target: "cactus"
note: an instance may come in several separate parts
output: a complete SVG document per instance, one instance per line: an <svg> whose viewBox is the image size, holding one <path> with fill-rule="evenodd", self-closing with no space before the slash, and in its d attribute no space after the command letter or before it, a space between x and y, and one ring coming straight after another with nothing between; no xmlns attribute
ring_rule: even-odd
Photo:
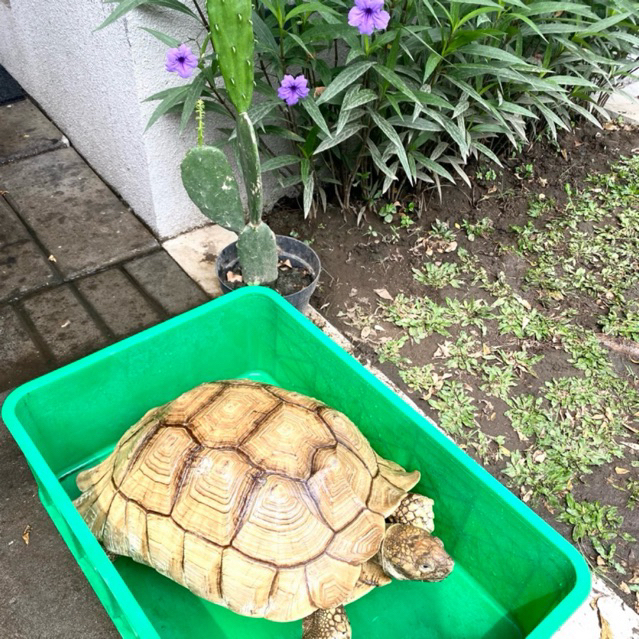
<svg viewBox="0 0 639 639"><path fill-rule="evenodd" d="M238 255L244 281L249 285L255 285L263 283L274 283L278 277L277 262L277 252L276 239L274 233L263 221L257 225L247 224L240 234L238 240Z"/></svg>
<svg viewBox="0 0 639 639"><path fill-rule="evenodd" d="M245 226L245 219L238 188L232 169L224 152L215 146L198 146L188 151L181 165L182 182L190 198L206 216L216 223L239 234Z"/></svg>
<svg viewBox="0 0 639 639"><path fill-rule="evenodd" d="M271 229L261 220L262 208L262 189L260 161L256 134L247 111L251 104L253 91L253 36L251 0L207 0L211 37L228 94L237 111L236 121L239 158L245 184L248 206L248 221L243 213L236 182L229 163L222 151L214 146L202 146L202 111L198 111L198 146L188 151L182 163L182 180L189 196L202 212L215 222L238 233L238 254L244 281L249 285L274 284L278 276L276 239Z"/></svg>
<svg viewBox="0 0 639 639"><path fill-rule="evenodd" d="M262 191L261 168L256 135L251 121L247 113L240 113L237 118L237 133L239 157L246 189L250 221L255 225L260 224L262 209Z"/></svg>
<svg viewBox="0 0 639 639"><path fill-rule="evenodd" d="M254 38L252 20L252 5L251 0L207 0L207 8L209 19L211 36L225 84L228 95L239 113L247 111L251 103L253 91L253 62Z"/></svg>

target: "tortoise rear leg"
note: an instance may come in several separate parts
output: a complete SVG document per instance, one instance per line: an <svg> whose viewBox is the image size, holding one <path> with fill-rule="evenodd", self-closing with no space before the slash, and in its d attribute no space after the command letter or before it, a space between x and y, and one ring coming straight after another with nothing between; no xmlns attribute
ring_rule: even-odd
<svg viewBox="0 0 639 639"><path fill-rule="evenodd" d="M434 531L434 525L433 500L425 496L413 493L408 493L402 500L396 510L388 519L389 523L409 524L430 533Z"/></svg>
<svg viewBox="0 0 639 639"><path fill-rule="evenodd" d="M343 605L329 609L319 609L303 620L303 632L302 639L351 639L352 636L350 624Z"/></svg>

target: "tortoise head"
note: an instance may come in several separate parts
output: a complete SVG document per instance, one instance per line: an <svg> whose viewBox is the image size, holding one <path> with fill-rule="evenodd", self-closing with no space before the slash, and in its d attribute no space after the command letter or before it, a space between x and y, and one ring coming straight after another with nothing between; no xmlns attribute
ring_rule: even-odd
<svg viewBox="0 0 639 639"><path fill-rule="evenodd" d="M412 580L434 582L442 580L450 574L454 566L453 561L444 548L442 541L438 538L421 529L411 525L401 524L392 524L387 529L380 551L382 568L387 575L400 580Z"/></svg>

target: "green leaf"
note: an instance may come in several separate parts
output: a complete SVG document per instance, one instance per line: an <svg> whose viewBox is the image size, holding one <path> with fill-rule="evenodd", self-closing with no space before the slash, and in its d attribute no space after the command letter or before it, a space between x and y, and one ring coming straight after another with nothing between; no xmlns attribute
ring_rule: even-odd
<svg viewBox="0 0 639 639"><path fill-rule="evenodd" d="M178 0L123 0L111 13L96 29L96 31L108 26L127 13L132 10L143 5L155 5L173 9L191 16L199 21L199 17L190 9Z"/></svg>
<svg viewBox="0 0 639 639"><path fill-rule="evenodd" d="M180 41L168 35L156 30L150 28L144 27L139 27L143 30L149 33L168 46L174 48L179 47L181 43Z"/></svg>
<svg viewBox="0 0 639 639"><path fill-rule="evenodd" d="M598 21L590 25L589 28L583 31L578 31L578 35L582 38L587 36L596 34L606 30L631 16L633 12L624 12Z"/></svg>
<svg viewBox="0 0 639 639"><path fill-rule="evenodd" d="M390 123L369 107L368 112L375 123L395 147L396 153L411 185L414 181L414 177L411 170L404 146L399 136Z"/></svg>
<svg viewBox="0 0 639 639"><path fill-rule="evenodd" d="M278 55L278 46L273 35L271 30L262 19L256 11L253 11L252 16L254 33L257 43L265 49L275 55Z"/></svg>
<svg viewBox="0 0 639 639"><path fill-rule="evenodd" d="M264 125L263 127L264 133L273 135L296 142L304 143L306 141L301 136L288 129L279 126L273 125Z"/></svg>
<svg viewBox="0 0 639 639"><path fill-rule="evenodd" d="M262 163L262 173L270 171L275 170L288 166L299 163L301 159L297 156L291 155L283 155L274 157Z"/></svg>
<svg viewBox="0 0 639 639"><path fill-rule="evenodd" d="M472 43L459 48L457 53L476 55L502 61L512 65L538 70L540 72L544 70L527 63L521 58L509 52L499 48L490 46Z"/></svg>
<svg viewBox="0 0 639 639"><path fill-rule="evenodd" d="M437 132L442 131L442 126L436 122L422 118L418 118L411 120L402 117L394 116L388 119L388 121L392 126L400 126L423 131Z"/></svg>
<svg viewBox="0 0 639 639"><path fill-rule="evenodd" d="M394 182L397 178L394 172L385 164L379 151L377 147L370 138L367 141L367 146L370 152L372 160L379 170L390 179Z"/></svg>
<svg viewBox="0 0 639 639"><path fill-rule="evenodd" d="M187 90L189 85L180 85L182 86L172 87L164 90L150 96L144 99L143 102L147 102L151 101L162 100L170 96L184 92Z"/></svg>
<svg viewBox="0 0 639 639"><path fill-rule="evenodd" d="M367 61L357 63L347 67L337 75L320 96L317 101L318 105L323 103L329 100L351 85L367 71L377 63L371 61Z"/></svg>
<svg viewBox="0 0 639 639"><path fill-rule="evenodd" d="M104 28L114 22L125 14L141 5L146 3L147 0L123 0L96 29L96 31Z"/></svg>
<svg viewBox="0 0 639 639"><path fill-rule="evenodd" d="M321 142L315 150L313 155L316 155L343 142L355 134L365 126L362 123L358 124L347 125L341 132Z"/></svg>
<svg viewBox="0 0 639 639"><path fill-rule="evenodd" d="M330 130L317 104L313 98L309 96L306 99L302 100L302 105L316 125L329 137L331 137Z"/></svg>
<svg viewBox="0 0 639 639"><path fill-rule="evenodd" d="M594 89L598 89L599 88L596 84L585 79L579 76L565 75L552 75L552 81L558 84L563 85L578 86L582 86Z"/></svg>
<svg viewBox="0 0 639 639"><path fill-rule="evenodd" d="M302 14L316 12L320 13L323 17L330 16L338 17L340 14L333 9L319 2L302 2L288 12L285 18L285 22L289 21L292 18Z"/></svg>
<svg viewBox="0 0 639 639"><path fill-rule="evenodd" d="M254 105L249 109L248 113L250 118L254 125L256 125L260 122L276 108L281 102L272 100L270 101L260 102Z"/></svg>
<svg viewBox="0 0 639 639"><path fill-rule="evenodd" d="M311 163L306 157L301 160L300 173L303 186L303 204L304 218L308 217L312 207L314 190L314 177L311 168Z"/></svg>
<svg viewBox="0 0 639 639"><path fill-rule="evenodd" d="M162 100L150 117L145 129L145 132L163 115L171 108L184 100L190 88L190 85L186 85L179 90L173 92Z"/></svg>
<svg viewBox="0 0 639 639"><path fill-rule="evenodd" d="M430 171L447 179L454 184L455 182L454 178L451 173L447 170L440 164L434 160L416 151L413 155L417 161Z"/></svg>
<svg viewBox="0 0 639 639"><path fill-rule="evenodd" d="M199 73L190 85L186 94L180 124L180 133L182 133L186 127L195 109L195 105L198 99L200 98L205 85L205 77L203 73Z"/></svg>
<svg viewBox="0 0 639 639"><path fill-rule="evenodd" d="M501 167L502 164L497 156L487 147L484 144L477 141L473 141L473 146L480 152Z"/></svg>
<svg viewBox="0 0 639 639"><path fill-rule="evenodd" d="M368 103L377 98L377 94L373 91L369 89L362 89L360 84L356 86L351 87L344 96L344 100L342 104L342 111L354 109Z"/></svg>
<svg viewBox="0 0 639 639"><path fill-rule="evenodd" d="M393 86L416 103L420 104L420 100L414 92L408 86L402 78L393 71L383 66L384 65L375 64L374 69L379 75L386 80Z"/></svg>
<svg viewBox="0 0 639 639"><path fill-rule="evenodd" d="M568 2L561 2L543 1L533 3L528 5L525 10L525 15L532 16L546 14L556 14L561 12L565 12L595 19L597 18L596 14L587 5Z"/></svg>

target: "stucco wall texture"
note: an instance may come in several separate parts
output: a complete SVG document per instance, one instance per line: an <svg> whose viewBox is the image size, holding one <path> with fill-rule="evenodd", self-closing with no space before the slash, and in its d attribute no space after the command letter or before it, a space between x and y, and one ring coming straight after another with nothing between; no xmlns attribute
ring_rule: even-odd
<svg viewBox="0 0 639 639"><path fill-rule="evenodd" d="M205 224L207 220L190 201L181 184L179 166L185 152L196 140L194 126L179 135L179 114L164 116L144 134L146 123L158 103L142 101L153 93L187 82L163 70L167 46L139 27L153 28L188 42L202 37L202 27L189 17L160 7L139 8L102 30L94 31L115 6L95 0L0 0L0 62L38 103L101 177L118 192L162 240ZM219 141L216 126L229 126L229 119L209 115L205 135L207 142ZM270 207L281 194L274 180L266 179L264 187L265 205Z"/></svg>

